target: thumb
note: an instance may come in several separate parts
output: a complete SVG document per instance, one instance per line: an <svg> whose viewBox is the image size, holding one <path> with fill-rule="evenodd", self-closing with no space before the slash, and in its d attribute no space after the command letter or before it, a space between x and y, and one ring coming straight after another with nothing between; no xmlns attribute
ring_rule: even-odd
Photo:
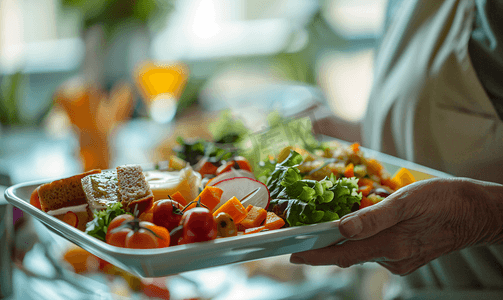
<svg viewBox="0 0 503 300"><path fill-rule="evenodd" d="M372 206L367 207L345 216L340 220L339 229L341 233L345 238L355 240L363 239L374 235L396 224L401 221L400 207L396 205L398 201L393 201L391 196Z"/></svg>

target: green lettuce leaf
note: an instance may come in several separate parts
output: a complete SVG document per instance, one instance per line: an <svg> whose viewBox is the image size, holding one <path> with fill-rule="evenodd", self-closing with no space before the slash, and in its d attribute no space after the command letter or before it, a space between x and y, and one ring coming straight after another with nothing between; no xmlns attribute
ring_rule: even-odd
<svg viewBox="0 0 503 300"><path fill-rule="evenodd" d="M94 213L94 219L87 223L85 232L90 235L103 241L105 241L107 230L110 223L114 218L127 212L122 208L122 203L118 202L108 206L105 210L98 211Z"/></svg>
<svg viewBox="0 0 503 300"><path fill-rule="evenodd" d="M352 211L353 207L359 205L362 198L361 192L358 192L357 177L337 179L332 173L331 176L319 181L313 180L303 179L296 165L302 162L302 157L296 151L291 151L290 156L282 164L278 164L267 181L267 185L270 191L271 198L270 209L285 219L290 226L298 226L330 221L336 220Z"/></svg>

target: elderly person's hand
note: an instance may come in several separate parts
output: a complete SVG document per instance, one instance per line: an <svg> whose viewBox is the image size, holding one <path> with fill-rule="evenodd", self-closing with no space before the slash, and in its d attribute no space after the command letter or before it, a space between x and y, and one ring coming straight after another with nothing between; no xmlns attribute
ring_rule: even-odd
<svg viewBox="0 0 503 300"><path fill-rule="evenodd" d="M294 263L302 263L310 265L337 265L344 268L352 265L371 261L376 262L395 274L406 275L441 255L476 244L501 244L503 240L503 185L462 178L456 179L434 179L417 182L399 190L377 204L344 216L340 221L340 233L347 239L344 243L315 250L292 254L290 261Z"/></svg>

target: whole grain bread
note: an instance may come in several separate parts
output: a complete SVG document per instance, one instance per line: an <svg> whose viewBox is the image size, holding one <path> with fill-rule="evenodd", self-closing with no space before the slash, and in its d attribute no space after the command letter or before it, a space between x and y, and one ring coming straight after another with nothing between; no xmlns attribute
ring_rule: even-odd
<svg viewBox="0 0 503 300"><path fill-rule="evenodd" d="M124 165L116 167L120 197L121 195L121 202L124 208L129 211L140 215L144 210L152 205L154 197L149 185L145 178L143 171L140 165L135 165L132 164L128 165Z"/></svg>
<svg viewBox="0 0 503 300"><path fill-rule="evenodd" d="M83 177L101 172L102 171L98 169L89 171L70 177L43 184L39 187L38 191L41 209L45 212L62 208L67 207L85 204L87 203L86 197L81 182Z"/></svg>
<svg viewBox="0 0 503 300"><path fill-rule="evenodd" d="M106 209L108 205L121 201L121 197L119 190L117 174L117 170L105 170L100 173L91 174L81 179L83 189L87 199L90 209L93 211Z"/></svg>

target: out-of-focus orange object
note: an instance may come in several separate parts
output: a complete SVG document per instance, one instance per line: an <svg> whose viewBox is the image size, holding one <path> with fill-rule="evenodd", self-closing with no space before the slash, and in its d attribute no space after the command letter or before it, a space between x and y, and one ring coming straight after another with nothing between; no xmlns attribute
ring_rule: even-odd
<svg viewBox="0 0 503 300"><path fill-rule="evenodd" d="M65 111L68 117L79 137L80 155L85 171L93 169L108 169L110 159L109 136L114 128L120 123L130 118L133 108L133 88L131 84L124 82L120 82L114 85L109 94L104 91L95 83L87 82L83 77L75 77L63 83L56 91L53 98L54 103Z"/></svg>
<svg viewBox="0 0 503 300"><path fill-rule="evenodd" d="M79 247L75 246L70 248L65 252L63 256L63 260L73 267L75 273L81 274L91 272L95 272L99 270L100 266L100 262L98 258L92 254L85 250Z"/></svg>
<svg viewBox="0 0 503 300"><path fill-rule="evenodd" d="M162 94L172 94L177 99L179 98L187 81L189 71L186 65L181 63L166 64L156 63L149 60L138 65L135 71L135 77L136 83L142 94L143 98L147 101L151 101L156 96Z"/></svg>
<svg viewBox="0 0 503 300"><path fill-rule="evenodd" d="M189 71L185 65L180 63L166 64L155 63L151 61L147 61L140 64L136 69L134 75L137 87L141 92L143 100L148 110L150 118L159 123L168 123L174 118L177 111L178 103L179 99L187 81Z"/></svg>

